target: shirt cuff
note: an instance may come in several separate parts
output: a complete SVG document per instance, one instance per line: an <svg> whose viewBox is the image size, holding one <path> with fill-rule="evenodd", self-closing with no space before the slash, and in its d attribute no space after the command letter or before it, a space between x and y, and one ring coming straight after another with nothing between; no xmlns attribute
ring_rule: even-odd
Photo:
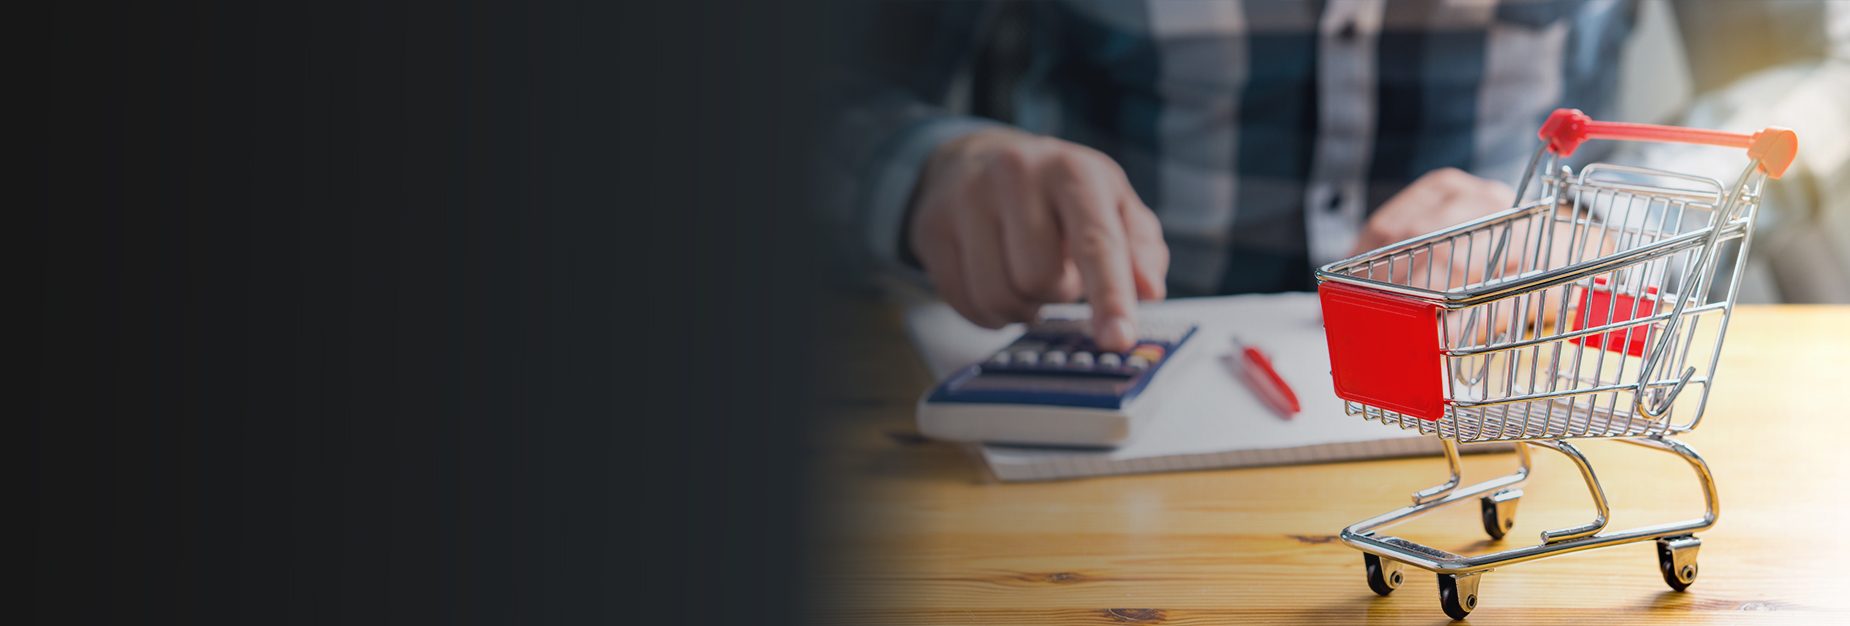
<svg viewBox="0 0 1850 626"><path fill-rule="evenodd" d="M966 117L942 117L916 124L900 132L886 152L886 157L872 169L868 190L864 236L868 247L876 259L895 266L903 266L903 234L909 206L923 168L931 155L940 145L978 130L1006 127L1000 123L982 118Z"/></svg>

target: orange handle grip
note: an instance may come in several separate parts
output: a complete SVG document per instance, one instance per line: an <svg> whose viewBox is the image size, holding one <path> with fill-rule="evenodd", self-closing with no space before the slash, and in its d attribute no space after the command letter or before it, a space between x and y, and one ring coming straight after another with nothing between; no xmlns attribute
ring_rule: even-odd
<svg viewBox="0 0 1850 626"><path fill-rule="evenodd" d="M1635 123L1594 121L1580 110L1562 108L1553 112L1542 126L1538 134L1551 152L1563 157L1571 155L1587 139L1601 139L1679 143L1745 148L1749 157L1760 162L1759 169L1771 178L1779 179L1797 157L1797 136L1792 130L1781 127L1769 127L1753 134Z"/></svg>

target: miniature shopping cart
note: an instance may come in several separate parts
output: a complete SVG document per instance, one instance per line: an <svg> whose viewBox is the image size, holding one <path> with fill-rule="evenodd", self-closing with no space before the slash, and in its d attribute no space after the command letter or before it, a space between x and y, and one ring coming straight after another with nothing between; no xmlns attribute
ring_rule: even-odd
<svg viewBox="0 0 1850 626"><path fill-rule="evenodd" d="M1699 542L1692 534L1713 527L1719 511L1715 484L1704 460L1689 446L1669 437L1696 428L1714 384L1715 367L1741 278L1763 181L1780 177L1796 156L1797 135L1775 127L1751 135L1592 120L1578 110L1555 110L1539 131L1543 144L1528 163L1512 209L1322 267L1317 274L1335 387L1350 415L1439 437L1450 472L1449 481L1412 494L1413 504L1357 523L1341 531L1342 542L1363 552L1368 583L1381 596L1400 586L1405 564L1437 573L1442 609L1457 620L1477 607L1480 575L1490 568L1604 546L1655 539L1661 575L1669 586L1682 591L1696 579ZM1541 544L1468 557L1385 534L1381 530L1447 505L1477 497L1486 534L1498 541L1510 530L1530 465L1528 445L1560 452L1577 465L1596 506L1593 522L1541 533ZM1592 466L1569 439L1609 438L1676 455L1694 468L1707 506L1701 518L1608 532L1609 506ZM1750 163L1731 187L1710 178L1611 164L1591 164L1576 172L1560 162L1588 139L1672 142L1746 148ZM1514 441L1519 466L1513 474L1462 487L1458 445Z"/></svg>

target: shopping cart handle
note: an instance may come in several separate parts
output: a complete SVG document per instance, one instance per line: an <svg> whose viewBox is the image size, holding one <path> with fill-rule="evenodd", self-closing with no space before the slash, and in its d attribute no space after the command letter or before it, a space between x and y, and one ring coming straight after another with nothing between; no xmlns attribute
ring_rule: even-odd
<svg viewBox="0 0 1850 626"><path fill-rule="evenodd" d="M1774 179L1779 179L1795 159L1798 146L1796 134L1792 130L1781 127L1769 127L1753 134L1636 123L1594 121L1580 110L1563 108L1554 111L1540 128L1539 135L1551 152L1563 157L1570 155L1587 139L1646 141L1710 145L1747 149L1749 157L1758 161L1762 172Z"/></svg>

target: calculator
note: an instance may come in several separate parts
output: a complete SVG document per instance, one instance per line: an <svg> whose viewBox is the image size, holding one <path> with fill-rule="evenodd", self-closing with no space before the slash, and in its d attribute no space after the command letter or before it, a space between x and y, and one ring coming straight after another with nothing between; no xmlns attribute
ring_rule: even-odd
<svg viewBox="0 0 1850 626"><path fill-rule="evenodd" d="M1139 319L1139 338L1128 351L1103 351L1092 341L1089 318L1044 318L1030 324L1023 335L982 361L957 371L924 395L919 402L918 420L921 433L932 438L956 441L1096 447L1116 446L1128 439L1138 418L1146 414L1153 403L1140 401L1144 392L1178 356L1198 327L1187 321L1156 318Z"/></svg>

